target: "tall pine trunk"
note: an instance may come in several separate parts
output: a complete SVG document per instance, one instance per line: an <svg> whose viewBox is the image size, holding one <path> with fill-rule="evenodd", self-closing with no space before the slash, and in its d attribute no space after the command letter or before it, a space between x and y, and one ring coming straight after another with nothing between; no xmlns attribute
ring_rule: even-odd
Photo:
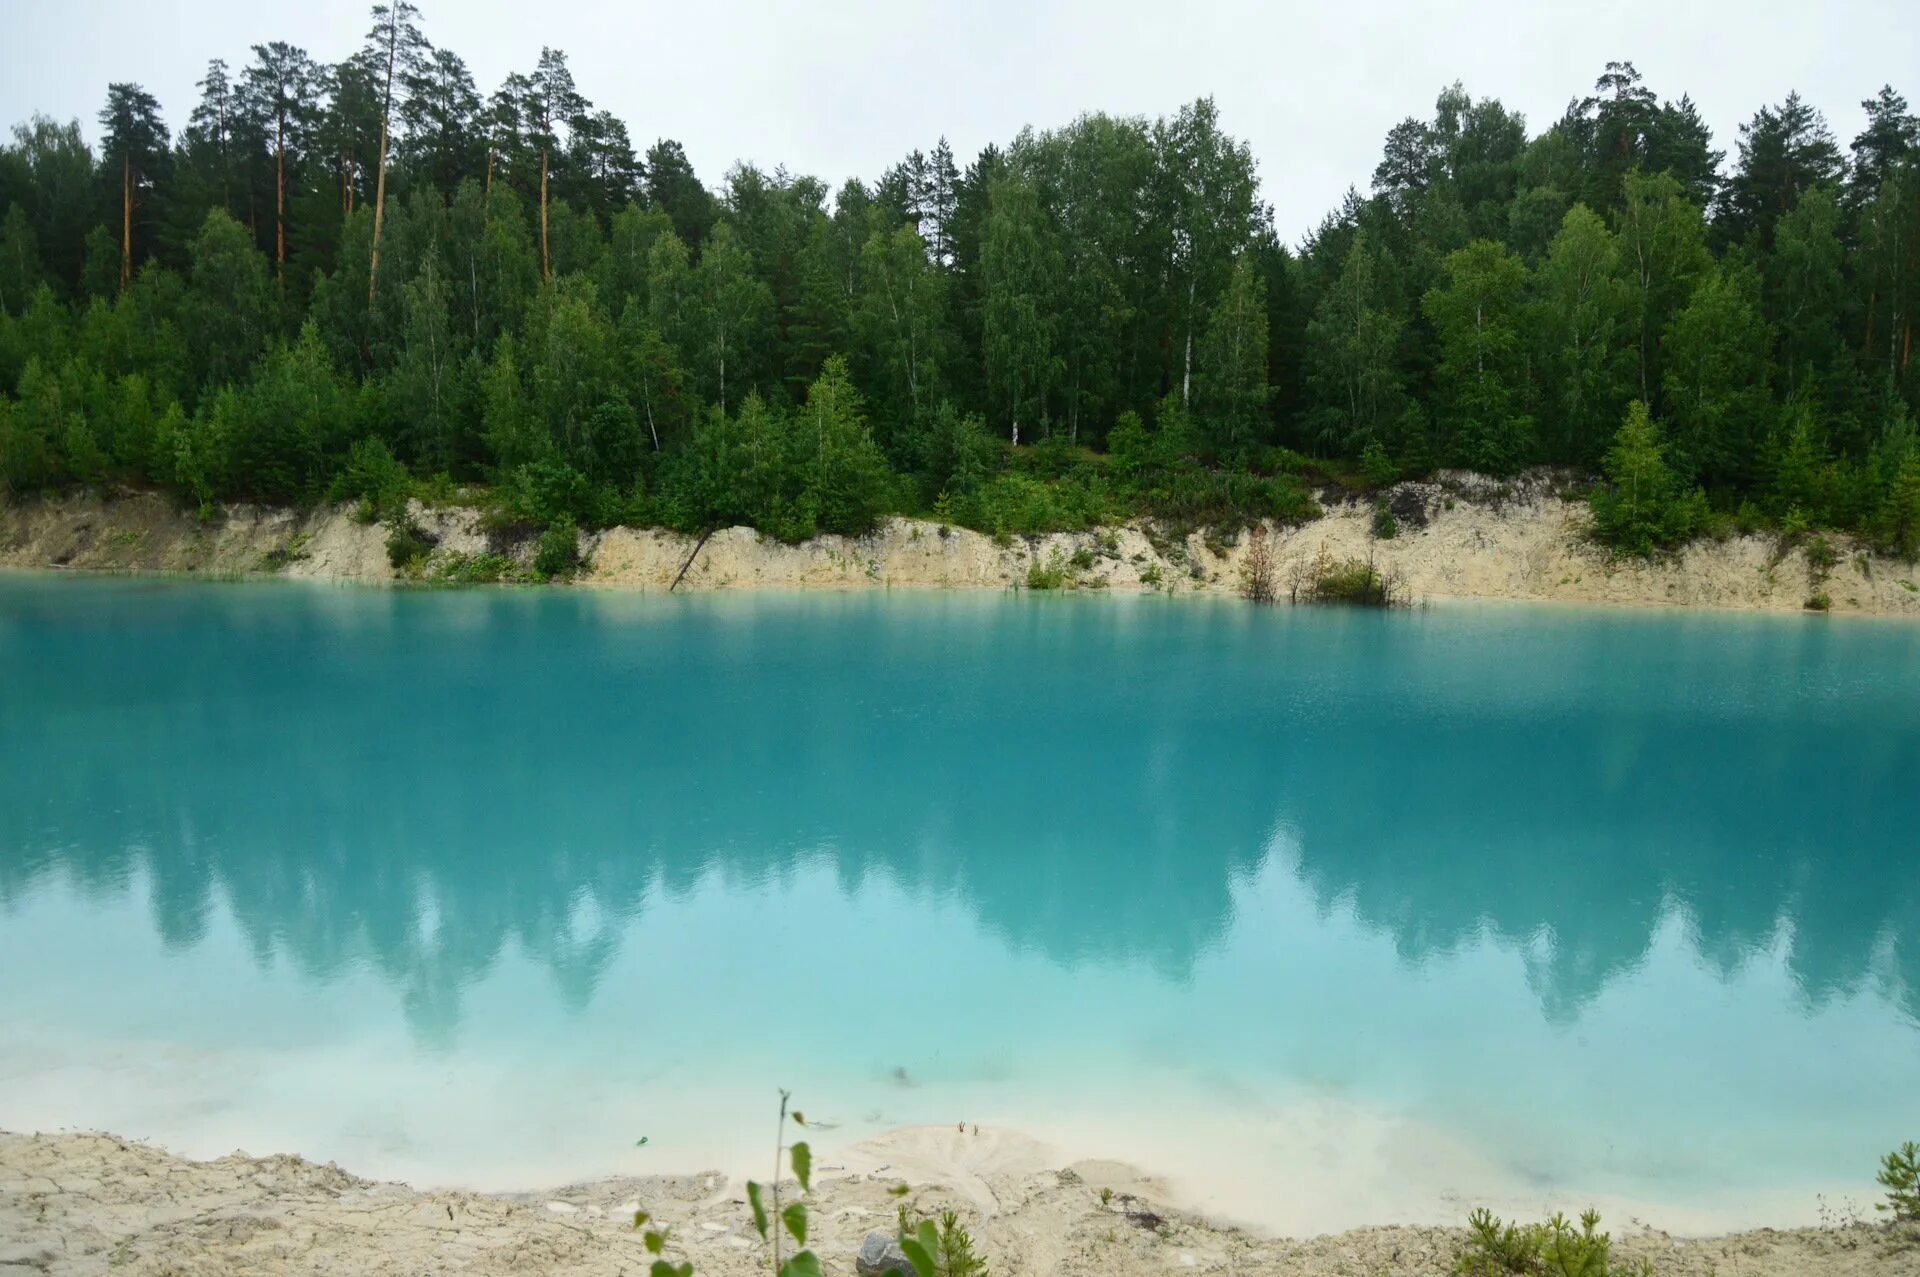
<svg viewBox="0 0 1920 1277"><path fill-rule="evenodd" d="M131 234L132 192L130 155L123 155L123 215L122 258L120 276L120 287L124 290L130 282L131 270Z"/></svg>
<svg viewBox="0 0 1920 1277"><path fill-rule="evenodd" d="M548 230L548 198L549 152L547 146L543 144L542 151L540 198L540 232L542 279L550 277L550 264Z"/></svg>
<svg viewBox="0 0 1920 1277"><path fill-rule="evenodd" d="M385 179L388 157L392 86L397 50L397 36L389 39L389 60L386 76L376 186L376 196L369 277L369 311L373 309L375 300L383 224Z"/></svg>
<svg viewBox="0 0 1920 1277"><path fill-rule="evenodd" d="M1197 274L1190 274L1187 313L1181 400L1183 410L1190 408L1190 392L1192 364L1194 316L1193 312L1197 283Z"/></svg>
<svg viewBox="0 0 1920 1277"><path fill-rule="evenodd" d="M282 114L276 122L276 277L283 284L286 259L284 135L285 118Z"/></svg>

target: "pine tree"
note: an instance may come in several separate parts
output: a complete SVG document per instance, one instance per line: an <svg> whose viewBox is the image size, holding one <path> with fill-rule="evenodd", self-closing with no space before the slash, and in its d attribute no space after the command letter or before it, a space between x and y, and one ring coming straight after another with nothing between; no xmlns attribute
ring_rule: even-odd
<svg viewBox="0 0 1920 1277"><path fill-rule="evenodd" d="M144 204L165 173L169 158L168 132L161 118L158 100L134 83L110 83L107 103L100 114L104 167L117 185L120 232L119 286L124 289L131 281L136 258L135 231L136 203ZM151 236L142 232L142 248L151 252Z"/></svg>
<svg viewBox="0 0 1920 1277"><path fill-rule="evenodd" d="M409 80L417 78L429 48L417 25L418 9L408 0L390 0L372 7L374 25L368 34L364 57L367 63L377 69L380 95L380 132L368 291L369 309L373 306L377 285L384 220L386 184L396 82L404 86Z"/></svg>
<svg viewBox="0 0 1920 1277"><path fill-rule="evenodd" d="M1623 553L1643 557L1690 540L1704 514L1704 503L1698 493L1680 494L1676 477L1666 463L1660 435L1643 401L1635 400L1602 463L1607 482L1592 498L1595 538Z"/></svg>

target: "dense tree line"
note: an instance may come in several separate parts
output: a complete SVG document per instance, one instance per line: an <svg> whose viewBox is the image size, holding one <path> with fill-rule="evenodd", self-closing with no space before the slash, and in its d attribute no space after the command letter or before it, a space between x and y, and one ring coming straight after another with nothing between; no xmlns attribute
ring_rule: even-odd
<svg viewBox="0 0 1920 1277"><path fill-rule="evenodd" d="M625 123L590 102L555 49L484 95L458 55L427 40L412 4L376 5L365 45L337 64L282 43L254 46L245 65L210 62L185 127L170 132L157 101L134 83L109 85L96 151L75 124L34 117L0 156L0 481L11 490L124 480L162 483L194 500L300 501L411 476L491 484L504 509L535 522L751 523L783 537L865 528L887 510L923 510L996 531L1072 527L1142 513L1192 523L1303 516L1314 469L1359 483L1455 465L1503 475L1542 462L1643 477L1659 500L1612 507L1630 543L1670 544L1715 517L1834 524L1911 555L1920 545L1919 376L1911 356L1920 292L1920 120L1890 87L1865 103L1869 124L1843 151L1817 110L1794 94L1754 114L1728 163L1689 99L1662 100L1623 62L1538 134L1498 101L1448 87L1431 115L1390 129L1367 195L1356 190L1295 248L1283 242L1259 198L1254 159L1203 99L1159 121L1092 114L958 161L943 139L866 184L736 166L711 190L670 139L637 153Z"/></svg>

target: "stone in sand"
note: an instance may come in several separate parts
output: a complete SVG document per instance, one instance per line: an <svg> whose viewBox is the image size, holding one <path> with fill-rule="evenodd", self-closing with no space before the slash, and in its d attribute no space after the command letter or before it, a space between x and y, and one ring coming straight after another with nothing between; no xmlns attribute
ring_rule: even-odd
<svg viewBox="0 0 1920 1277"><path fill-rule="evenodd" d="M855 1268L860 1277L881 1277L885 1274L897 1271L904 1277L915 1277L916 1270L896 1240L879 1233L869 1233L863 1241L855 1259Z"/></svg>

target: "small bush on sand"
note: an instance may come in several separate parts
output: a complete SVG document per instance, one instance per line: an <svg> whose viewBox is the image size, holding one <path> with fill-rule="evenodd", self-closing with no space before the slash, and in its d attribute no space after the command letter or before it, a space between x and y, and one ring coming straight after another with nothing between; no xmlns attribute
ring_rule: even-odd
<svg viewBox="0 0 1920 1277"><path fill-rule="evenodd" d="M1645 1260L1632 1264L1615 1264L1610 1256L1610 1234L1598 1232L1599 1214L1590 1209L1581 1216L1578 1229L1557 1212L1543 1224L1518 1225L1505 1223L1482 1207L1469 1215L1469 1242L1454 1271L1464 1277L1650 1277L1653 1268Z"/></svg>
<svg viewBox="0 0 1920 1277"><path fill-rule="evenodd" d="M1406 603L1405 592L1397 578L1378 569L1372 557L1335 560L1324 547L1311 561L1295 561L1290 580L1290 599L1295 602L1332 603L1381 608L1400 606Z"/></svg>
<svg viewBox="0 0 1920 1277"><path fill-rule="evenodd" d="M1272 603L1276 597L1275 569L1267 530L1264 524L1255 524L1249 534L1247 552L1240 569L1240 593L1249 601L1259 603Z"/></svg>
<svg viewBox="0 0 1920 1277"><path fill-rule="evenodd" d="M432 576L436 580L451 584L489 584L518 579L520 571L513 560L503 555L483 552L478 554L451 554L437 565Z"/></svg>
<svg viewBox="0 0 1920 1277"><path fill-rule="evenodd" d="M411 518L401 517L392 524L387 541L387 552L390 564L395 571L406 571L423 562L432 549L432 543L421 528Z"/></svg>
<svg viewBox="0 0 1920 1277"><path fill-rule="evenodd" d="M405 465L395 458L384 441L376 437L363 439L351 445L345 466L329 495L335 500L359 499L357 516L364 524L404 516L412 481Z"/></svg>
<svg viewBox="0 0 1920 1277"><path fill-rule="evenodd" d="M553 523L541 534L534 561L534 572L540 577L547 580L569 576L579 566L578 529L572 521L563 519Z"/></svg>
<svg viewBox="0 0 1920 1277"><path fill-rule="evenodd" d="M1037 559L1031 562L1026 581L1029 590L1062 590L1070 587L1073 582L1072 567L1057 549L1044 563Z"/></svg>
<svg viewBox="0 0 1920 1277"><path fill-rule="evenodd" d="M1400 469L1379 442L1375 440L1369 442L1363 450L1361 457L1362 474L1368 487L1377 490L1390 486L1400 478Z"/></svg>

